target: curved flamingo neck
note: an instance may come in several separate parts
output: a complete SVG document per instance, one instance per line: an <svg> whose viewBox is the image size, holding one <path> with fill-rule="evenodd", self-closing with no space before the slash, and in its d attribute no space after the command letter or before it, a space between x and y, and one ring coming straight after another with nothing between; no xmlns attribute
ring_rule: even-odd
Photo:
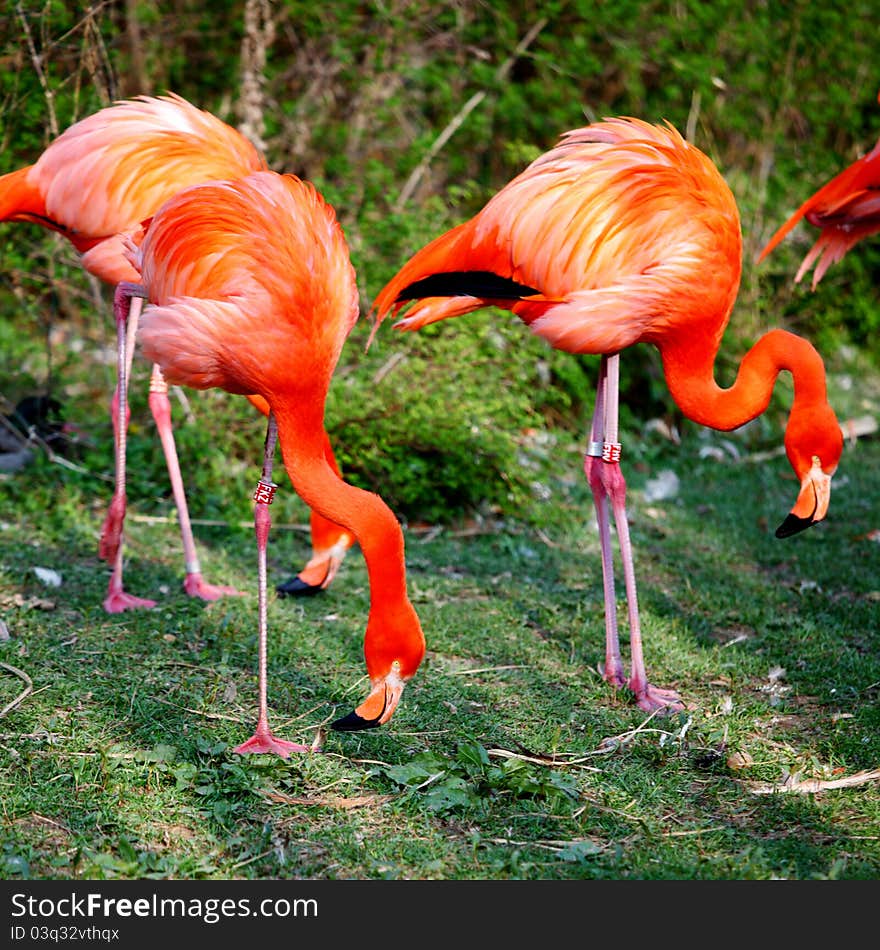
<svg viewBox="0 0 880 950"><path fill-rule="evenodd" d="M396 661L405 680L414 674L424 656L425 642L418 617L407 595L403 532L395 516L379 496L345 482L328 462L325 451L327 438L323 424L323 409L312 400L306 401L286 395L269 399L276 418L285 467L298 494L314 511L351 532L361 548L368 572L370 591L370 611L364 642L365 657L371 678L385 676L391 663Z"/></svg>
<svg viewBox="0 0 880 950"><path fill-rule="evenodd" d="M735 429L760 415L768 406L777 377L782 370L791 372L794 383L794 399L792 413L801 407L827 402L824 363L815 348L803 338L784 330L772 330L761 337L742 359L734 383L726 390L716 383L713 372L718 346L708 349L698 336L659 345L666 378L672 397L683 413L694 422L721 430Z"/></svg>
<svg viewBox="0 0 880 950"><path fill-rule="evenodd" d="M307 504L326 518L350 530L356 537L364 555L372 589L380 588L397 596L405 596L403 561L404 549L401 529L392 512L378 496L348 483L328 464L325 453L326 436L323 423L323 412L318 408L310 408L298 400L294 405L273 397L271 405L276 417L284 463L296 491Z"/></svg>

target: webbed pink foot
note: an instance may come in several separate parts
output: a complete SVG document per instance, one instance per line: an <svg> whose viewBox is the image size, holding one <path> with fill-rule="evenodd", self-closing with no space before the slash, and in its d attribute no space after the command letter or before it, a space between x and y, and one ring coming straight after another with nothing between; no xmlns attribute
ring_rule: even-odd
<svg viewBox="0 0 880 950"><path fill-rule="evenodd" d="M647 683L644 688L640 691L634 689L638 707L647 712L657 712L662 715L669 714L680 711L684 711L686 707L678 693L672 690L656 687Z"/></svg>
<svg viewBox="0 0 880 950"><path fill-rule="evenodd" d="M132 609L148 609L156 606L156 601L142 598L129 594L120 588L118 589L110 589L103 603L105 610L109 613L118 613Z"/></svg>
<svg viewBox="0 0 880 950"><path fill-rule="evenodd" d="M195 572L186 575L183 585L186 593L190 596L200 598L206 601L213 601L225 596L243 596L245 593L230 586L214 585L205 581L201 573Z"/></svg>
<svg viewBox="0 0 880 950"><path fill-rule="evenodd" d="M287 759L292 752L303 753L313 751L309 747L276 738L265 723L259 723L252 737L232 750L238 754L275 754Z"/></svg>

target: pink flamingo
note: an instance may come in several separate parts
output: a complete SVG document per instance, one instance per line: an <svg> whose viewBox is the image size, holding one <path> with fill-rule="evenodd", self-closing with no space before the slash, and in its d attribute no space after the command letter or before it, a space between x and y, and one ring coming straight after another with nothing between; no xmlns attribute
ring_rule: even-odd
<svg viewBox="0 0 880 950"><path fill-rule="evenodd" d="M333 211L313 187L295 177L263 171L238 180L209 183L187 189L165 203L156 214L133 261L142 276L140 285L120 284L115 297L116 318L124 334L132 296L147 297L137 336L146 356L158 364L168 381L200 389L218 387L233 393L261 395L270 407L262 473L255 497L255 524L258 552L260 715L255 733L237 752L272 752L285 757L306 747L275 738L268 727L266 553L273 493L272 466L277 436L287 472L296 491L315 512L351 533L360 544L368 569L371 602L363 648L371 685L369 695L355 710L332 724L339 730L364 729L388 722L399 702L406 681L415 674L426 648L420 623L406 592L403 533L392 512L378 496L345 483L328 460L324 413L331 378L343 345L359 315L357 286L344 236Z"/></svg>
<svg viewBox="0 0 880 950"><path fill-rule="evenodd" d="M52 142L34 164L0 177L0 221L27 221L61 233L80 253L84 269L111 285L139 278L123 254L125 240L140 233L142 224L162 202L186 186L214 179L243 176L267 168L264 159L247 139L224 122L175 95L159 97L142 96L117 103L79 121ZM208 584L203 577L194 540L172 426L167 384L158 366L152 367L149 404L162 445L179 520L185 559L184 589L191 596L209 600L238 592L232 587ZM126 431L129 415L127 402L116 389L111 406L115 444L116 480L114 494L101 532L100 553L113 567L104 606L109 613L155 606L155 601L135 596L124 591L122 538L126 506ZM311 513L313 556L301 573L280 586L282 594L314 593L329 585L353 540L350 534ZM118 339L119 363L130 377L140 300L135 301L128 339ZM264 399L248 393L247 397L264 414L268 411ZM336 465L328 440L326 450L330 464Z"/></svg>
<svg viewBox="0 0 880 950"><path fill-rule="evenodd" d="M594 498L601 540L606 626L605 679L615 687L627 685L642 710L682 709L678 693L651 685L645 669L618 432L618 379L620 351L643 341L658 347L671 394L685 415L700 424L724 430L737 428L766 410L778 372L788 370L794 377L794 398L785 435L785 447L801 487L794 507L776 532L784 538L823 519L829 505L831 477L842 453L842 432L827 399L823 361L807 340L778 329L765 334L743 358L735 383L725 390L714 381L715 358L738 291L741 263L741 237L738 211L729 187L707 156L687 142L670 126L656 126L635 119L613 118L565 134L559 143L502 188L475 217L442 235L414 254L374 299L377 322L416 301L396 326L407 331L491 305L508 309L554 347L574 353L602 354L596 401L584 466ZM608 506L614 515L624 574L629 615L631 666L626 678L619 649Z"/></svg>

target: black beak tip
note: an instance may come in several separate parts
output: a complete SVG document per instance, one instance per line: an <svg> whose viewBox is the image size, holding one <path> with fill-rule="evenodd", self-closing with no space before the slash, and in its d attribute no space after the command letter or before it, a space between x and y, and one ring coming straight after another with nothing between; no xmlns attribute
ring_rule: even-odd
<svg viewBox="0 0 880 950"><path fill-rule="evenodd" d="M297 576L292 578L276 586L276 592L280 597L293 596L313 596L319 593L323 588L317 585L311 585L303 581Z"/></svg>
<svg viewBox="0 0 880 950"><path fill-rule="evenodd" d="M378 727L380 723L378 719L372 720L365 719L359 715L354 710L346 716L334 721L329 728L339 731L359 731Z"/></svg>
<svg viewBox="0 0 880 950"><path fill-rule="evenodd" d="M811 518L801 518L791 513L789 513L781 525L776 529L775 536L782 539L792 536L803 531L811 526L815 523Z"/></svg>

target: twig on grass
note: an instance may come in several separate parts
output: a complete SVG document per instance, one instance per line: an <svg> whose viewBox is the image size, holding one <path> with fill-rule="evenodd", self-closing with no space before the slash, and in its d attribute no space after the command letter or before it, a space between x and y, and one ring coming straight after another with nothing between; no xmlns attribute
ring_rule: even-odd
<svg viewBox="0 0 880 950"><path fill-rule="evenodd" d="M18 705L29 695L33 692L33 682L27 673L9 664L0 662L0 668L4 669L25 682L26 688L15 698L0 710L0 718L2 718L9 712Z"/></svg>
<svg viewBox="0 0 880 950"><path fill-rule="evenodd" d="M184 706L154 695L153 699L161 703L208 719L233 721L240 724L245 721L240 717L225 714L211 713Z"/></svg>
<svg viewBox="0 0 880 950"><path fill-rule="evenodd" d="M349 797L329 795L294 796L274 790L265 792L263 797L271 801L283 804L327 807L345 810L370 806L377 806L385 804L399 796L387 794L371 794Z"/></svg>
<svg viewBox="0 0 880 950"><path fill-rule="evenodd" d="M597 854L607 850L609 846L609 842L600 842L593 838L587 838L567 840L548 839L529 841L506 838L489 838L485 839L493 844L504 845L510 845L518 847L532 847L550 851L554 853L559 853L580 844L585 844L595 848Z"/></svg>
<svg viewBox="0 0 880 950"><path fill-rule="evenodd" d="M560 768L568 768L577 767L588 771L599 772L604 770L584 764L591 755L603 754L599 752L594 752L586 756L566 761L554 756L536 755L516 753L511 751L498 748L486 749L488 756L512 759L529 762L547 767Z"/></svg>
<svg viewBox="0 0 880 950"><path fill-rule="evenodd" d="M253 529L253 521L232 522L224 520L190 518L191 524L199 526L218 527L228 528L233 527ZM147 524L169 524L178 522L177 516L163 516L147 515L131 513L127 515L127 520ZM310 532L310 526L306 524L278 524L272 523L272 530L293 530L303 532Z"/></svg>
<svg viewBox="0 0 880 950"><path fill-rule="evenodd" d="M266 857L275 852L276 849L273 845L273 847L261 853L235 863L236 864L231 865L231 870L236 870L261 859Z"/></svg>
<svg viewBox="0 0 880 950"><path fill-rule="evenodd" d="M487 667L472 669L464 669L448 671L447 675L453 676L456 675L472 675L484 673L511 670L525 669L526 667L522 665L501 665L503 666Z"/></svg>

